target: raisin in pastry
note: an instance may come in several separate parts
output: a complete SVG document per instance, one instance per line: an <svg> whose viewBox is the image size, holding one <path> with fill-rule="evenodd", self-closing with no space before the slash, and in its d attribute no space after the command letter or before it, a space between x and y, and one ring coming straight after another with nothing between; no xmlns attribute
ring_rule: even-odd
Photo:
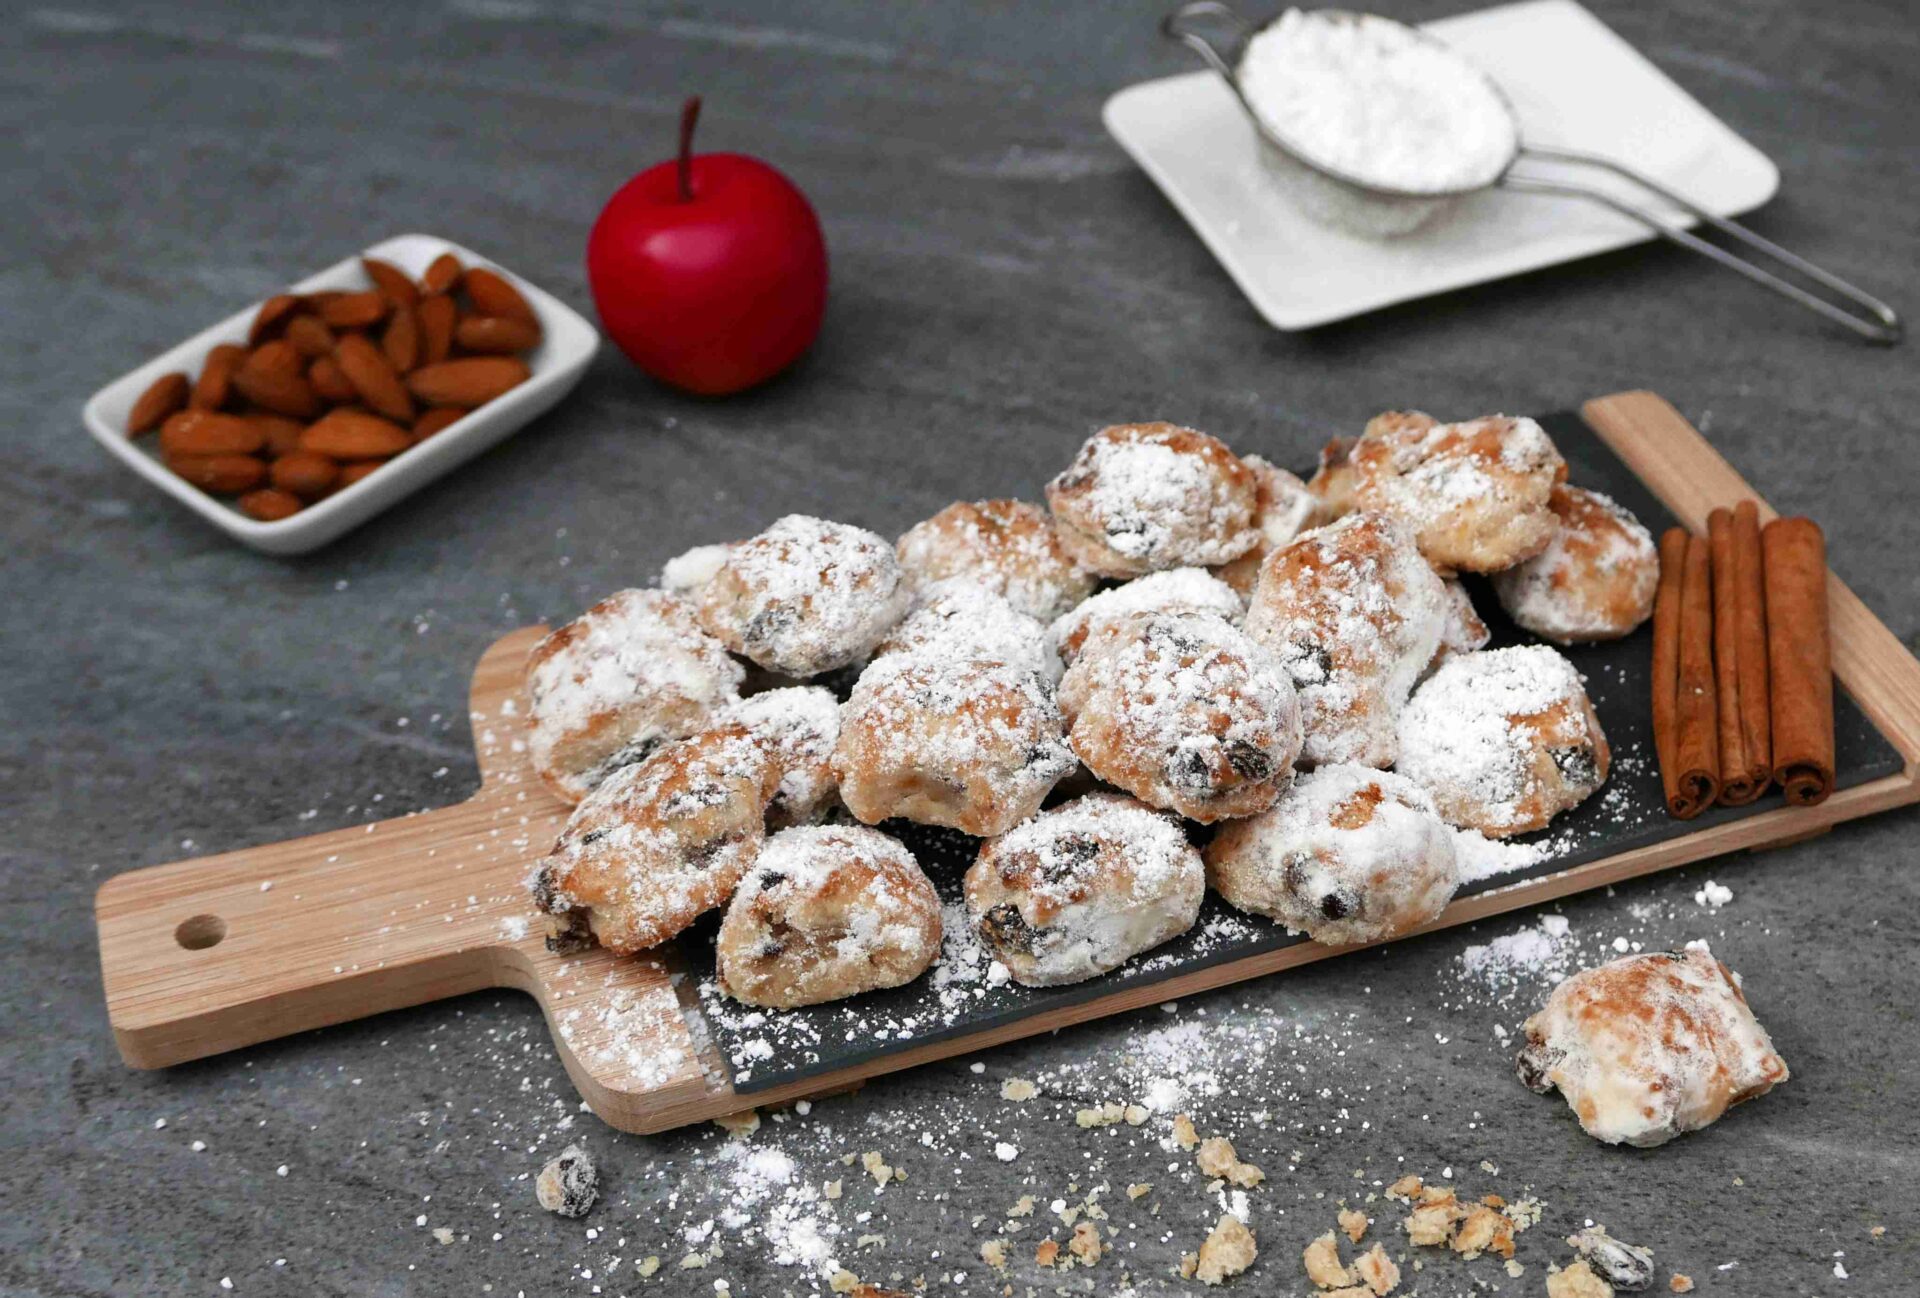
<svg viewBox="0 0 1920 1298"><path fill-rule="evenodd" d="M1021 984L1047 986L1083 981L1121 965L1130 958L1188 930L1195 921L1204 893L1204 873L1199 856L1173 818L1122 795L1101 793L1066 802L983 844L965 879L967 918L984 946Z"/></svg>

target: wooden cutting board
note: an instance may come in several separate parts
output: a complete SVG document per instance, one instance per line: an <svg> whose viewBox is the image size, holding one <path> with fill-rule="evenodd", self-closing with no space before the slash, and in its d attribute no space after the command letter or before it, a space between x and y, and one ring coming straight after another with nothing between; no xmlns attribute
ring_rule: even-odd
<svg viewBox="0 0 1920 1298"><path fill-rule="evenodd" d="M131 1066L154 1069L331 1024L492 987L524 989L539 1001L566 1069L593 1112L617 1129L648 1132L855 1085L868 1077L1197 992L1352 950L1302 942L1136 984L1085 984L1086 995L975 1031L916 1042L769 1086L740 1089L714 1042L676 947L643 958L548 953L525 882L564 824L568 811L530 770L523 740L521 666L545 628L529 626L494 643L475 669L470 708L482 782L472 799L453 807L278 844L133 871L103 884L95 905L108 1012L120 1052ZM1796 841L1845 820L1920 800L1920 664L1847 588L1828 575L1835 676L1900 758L1901 770L1838 791L1819 808L1773 808L1455 902L1429 929L1461 924L1717 854ZM1702 531L1710 509L1757 496L1668 402L1650 393L1624 393L1589 402L1581 412L1590 427L1681 521Z"/></svg>

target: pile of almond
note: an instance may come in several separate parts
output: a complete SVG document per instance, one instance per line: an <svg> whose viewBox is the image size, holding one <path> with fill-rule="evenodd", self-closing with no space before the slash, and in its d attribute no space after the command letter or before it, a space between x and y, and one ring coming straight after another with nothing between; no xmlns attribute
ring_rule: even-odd
<svg viewBox="0 0 1920 1298"><path fill-rule="evenodd" d="M158 430L160 455L170 470L211 494L236 497L239 509L259 521L277 521L358 480L531 377L521 354L539 345L542 329L526 298L501 275L442 253L416 283L393 264L363 256L369 289L276 295L259 307L244 345L222 344L211 349L196 380L178 371L159 378L134 402L126 431L135 437Z"/></svg>

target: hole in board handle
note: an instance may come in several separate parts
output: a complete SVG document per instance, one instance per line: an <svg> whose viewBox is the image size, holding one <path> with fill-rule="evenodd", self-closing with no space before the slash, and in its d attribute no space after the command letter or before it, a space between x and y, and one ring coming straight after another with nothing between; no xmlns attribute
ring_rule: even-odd
<svg viewBox="0 0 1920 1298"><path fill-rule="evenodd" d="M179 946L188 950L202 950L216 945L223 940L227 932L226 922L221 917L211 914L201 914L188 918L179 924L174 935Z"/></svg>

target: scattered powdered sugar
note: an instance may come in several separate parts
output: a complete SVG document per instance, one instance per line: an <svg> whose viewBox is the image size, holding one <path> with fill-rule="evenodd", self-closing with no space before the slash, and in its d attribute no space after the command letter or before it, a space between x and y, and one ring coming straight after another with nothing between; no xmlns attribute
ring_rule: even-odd
<svg viewBox="0 0 1920 1298"><path fill-rule="evenodd" d="M1732 901L1734 895L1732 890L1709 879L1701 889L1692 894L1696 904L1713 910L1717 910Z"/></svg>
<svg viewBox="0 0 1920 1298"><path fill-rule="evenodd" d="M1396 22L1371 16L1290 10L1251 37L1237 70L1237 81L1252 110L1266 126L1302 156L1365 183L1417 193L1440 193L1489 185L1505 167L1518 141L1508 108L1481 73L1449 48Z"/></svg>
<svg viewBox="0 0 1920 1298"><path fill-rule="evenodd" d="M1570 923L1563 915L1547 914L1536 923L1483 944L1468 945L1459 957L1466 973L1496 992L1512 992L1516 987L1545 978L1559 979L1570 972L1578 951L1570 935Z"/></svg>
<svg viewBox="0 0 1920 1298"><path fill-rule="evenodd" d="M1452 832L1455 858L1462 886L1480 882L1551 859L1558 854L1550 842L1521 843L1490 839L1474 830L1453 828Z"/></svg>

